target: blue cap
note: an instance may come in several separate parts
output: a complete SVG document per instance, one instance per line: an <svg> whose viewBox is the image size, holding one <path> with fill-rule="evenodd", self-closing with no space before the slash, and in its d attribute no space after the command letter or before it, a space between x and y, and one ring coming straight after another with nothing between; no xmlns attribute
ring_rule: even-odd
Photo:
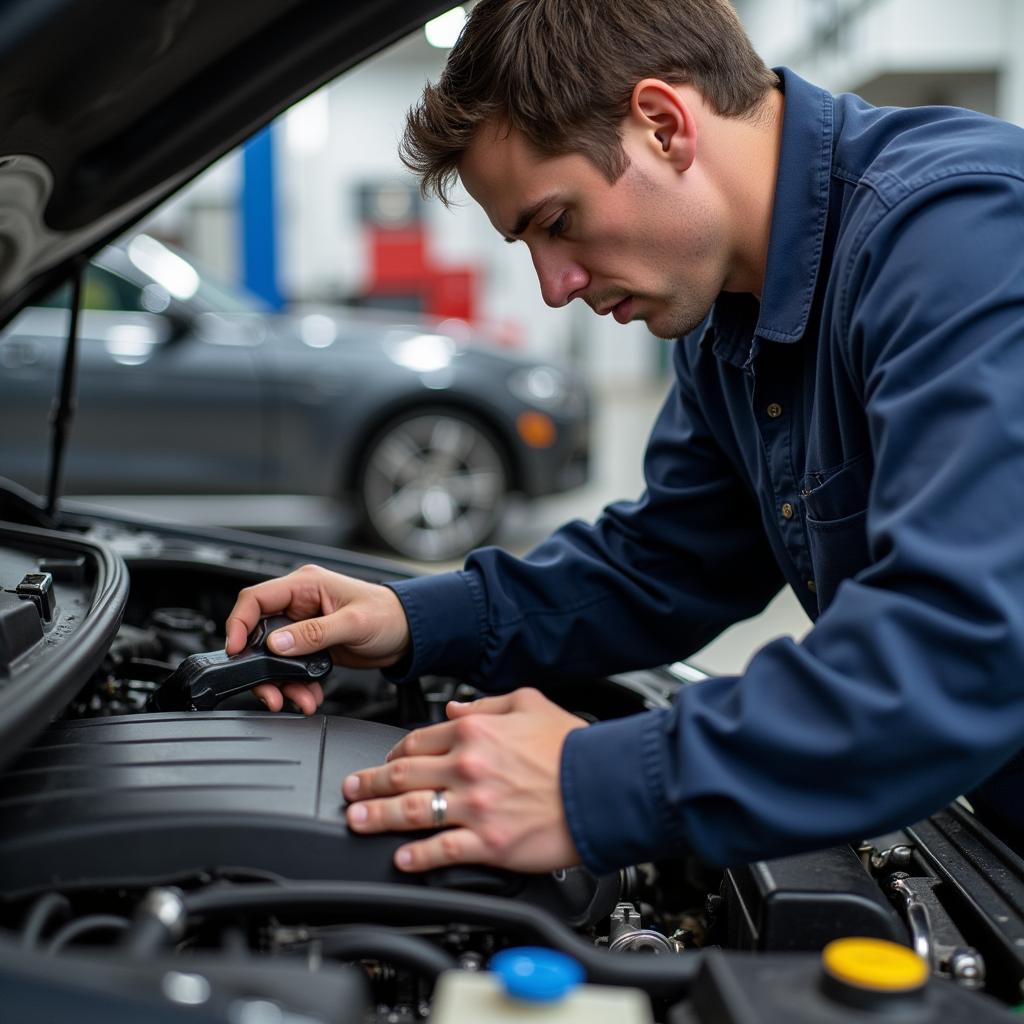
<svg viewBox="0 0 1024 1024"><path fill-rule="evenodd" d="M490 960L489 968L500 977L507 994L514 998L533 1001L551 1001L558 1000L584 980L584 971L580 964L568 955L543 947L516 947L501 951Z"/></svg>

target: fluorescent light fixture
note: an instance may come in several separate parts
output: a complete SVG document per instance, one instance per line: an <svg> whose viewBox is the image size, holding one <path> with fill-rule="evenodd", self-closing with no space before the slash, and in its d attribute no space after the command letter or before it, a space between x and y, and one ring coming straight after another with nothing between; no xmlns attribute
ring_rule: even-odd
<svg viewBox="0 0 1024 1024"><path fill-rule="evenodd" d="M426 23L424 29L427 40L434 47L445 49L453 47L466 21L466 11L461 5Z"/></svg>

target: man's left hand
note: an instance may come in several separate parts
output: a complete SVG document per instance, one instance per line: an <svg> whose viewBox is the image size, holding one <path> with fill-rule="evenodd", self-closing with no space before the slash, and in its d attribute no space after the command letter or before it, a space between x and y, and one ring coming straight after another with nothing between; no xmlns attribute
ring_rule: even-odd
<svg viewBox="0 0 1024 1024"><path fill-rule="evenodd" d="M565 819L560 786L560 759L567 733L588 723L558 707L535 690L527 688L469 703L450 702L446 708L449 721L410 732L391 750L384 765L358 772L343 780L343 793L350 801L346 817L351 830L361 833L427 829L435 826L433 806L435 792L440 791L447 804L443 830L429 838L404 845L395 852L395 864L400 870L416 872L459 863L485 864L529 872L544 872L580 862Z"/></svg>

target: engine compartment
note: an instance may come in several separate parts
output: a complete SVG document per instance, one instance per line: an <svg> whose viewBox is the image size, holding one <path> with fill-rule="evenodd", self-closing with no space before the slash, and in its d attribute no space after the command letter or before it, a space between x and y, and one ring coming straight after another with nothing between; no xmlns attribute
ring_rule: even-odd
<svg viewBox="0 0 1024 1024"><path fill-rule="evenodd" d="M391 857L402 836L356 836L346 828L340 782L352 770L380 762L404 729L441 720L445 702L478 695L461 679L431 678L397 690L376 671L332 670L319 715L269 714L249 693L230 698L213 712L151 714L144 707L156 687L186 656L223 646L221 626L240 588L311 560L365 579L387 579L393 567L232 535L205 535L82 518L74 535L11 528L0 543L2 586L23 628L30 604L39 614L38 629L22 629L21 649L0 666L0 688L15 695L31 681L34 713L18 712L0 774L0 980L35 1006L76 992L108 1020L154 1019L233 1020L252 1003L306 1015L295 1020L408 1021L430 1019L435 985L447 971L480 972L495 952L525 942L566 952L581 963L591 983L639 988L649 995L654 1019L684 1021L874 1019L821 993L817 952L839 936L871 936L910 946L926 957L934 979L909 1019L998 1020L1020 998L1024 972L1024 864L959 807L904 831L858 844L721 871L691 858L639 865L599 878L580 867L535 877L466 866L412 877L395 871ZM666 706L697 674L668 668L542 689L565 708L595 720ZM16 583L55 566L51 615ZM73 657L50 637L57 630L97 649ZM790 984L778 987L779 972L794 971Z"/></svg>

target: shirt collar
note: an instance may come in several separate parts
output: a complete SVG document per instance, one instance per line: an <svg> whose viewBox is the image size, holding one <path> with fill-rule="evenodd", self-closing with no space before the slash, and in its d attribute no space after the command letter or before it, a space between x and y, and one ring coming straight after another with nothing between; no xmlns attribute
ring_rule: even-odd
<svg viewBox="0 0 1024 1024"><path fill-rule="evenodd" d="M804 80L787 68L775 68L785 100L781 151L774 200L764 287L755 334L769 341L789 343L799 340L806 330L820 265L826 226L833 146L834 99L832 95Z"/></svg>
<svg viewBox="0 0 1024 1024"><path fill-rule="evenodd" d="M751 337L751 324L757 316L756 337L787 344L803 338L816 286L828 209L828 185L833 155L833 129L835 101L833 96L785 68L775 68L786 103L782 120L782 141L768 243L768 260L760 309L754 296L721 293L712 313L716 355L740 366L748 365L755 353Z"/></svg>

